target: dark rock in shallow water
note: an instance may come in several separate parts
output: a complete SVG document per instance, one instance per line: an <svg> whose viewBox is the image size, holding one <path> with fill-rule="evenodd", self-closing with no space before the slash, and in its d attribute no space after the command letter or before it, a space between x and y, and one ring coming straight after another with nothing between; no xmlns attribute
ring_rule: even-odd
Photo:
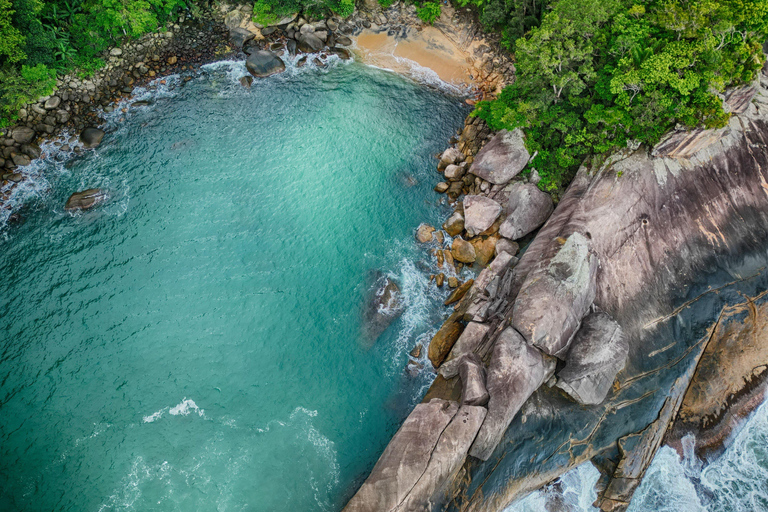
<svg viewBox="0 0 768 512"><path fill-rule="evenodd" d="M352 58L351 52L345 48L333 47L334 48L330 48L330 52L338 56L343 60L348 60Z"/></svg>
<svg viewBox="0 0 768 512"><path fill-rule="evenodd" d="M80 140L86 148L94 148L98 146L101 142L105 134L104 130L92 127L84 129L80 136Z"/></svg>
<svg viewBox="0 0 768 512"><path fill-rule="evenodd" d="M289 54L292 56L296 55L297 51L297 43L294 39L289 39L286 44L286 48L287 48Z"/></svg>
<svg viewBox="0 0 768 512"><path fill-rule="evenodd" d="M336 42L336 44L344 46L349 46L352 44L352 40L348 37L343 35L337 35L335 36Z"/></svg>
<svg viewBox="0 0 768 512"><path fill-rule="evenodd" d="M557 386L562 389L578 402L585 405L596 405L603 402L611 388L617 373L624 367L629 348L620 326L606 313L599 311L585 317L571 344L566 359L566 366L558 374Z"/></svg>
<svg viewBox="0 0 768 512"><path fill-rule="evenodd" d="M249 76L242 76L239 81L242 86L250 88L252 84L253 80L253 77Z"/></svg>
<svg viewBox="0 0 768 512"><path fill-rule="evenodd" d="M366 302L363 317L363 330L366 344L373 345L378 338L389 326L392 322L402 314L403 307L400 289L395 282L387 276L377 273L375 281L369 291L369 297Z"/></svg>
<svg viewBox="0 0 768 512"><path fill-rule="evenodd" d="M246 60L246 67L251 74L256 77L259 78L267 77L285 71L285 64L280 58L271 52L263 50L250 54Z"/></svg>
<svg viewBox="0 0 768 512"><path fill-rule="evenodd" d="M65 204L65 210L71 211L76 210L87 210L106 200L107 194L105 190L94 188L72 194Z"/></svg>

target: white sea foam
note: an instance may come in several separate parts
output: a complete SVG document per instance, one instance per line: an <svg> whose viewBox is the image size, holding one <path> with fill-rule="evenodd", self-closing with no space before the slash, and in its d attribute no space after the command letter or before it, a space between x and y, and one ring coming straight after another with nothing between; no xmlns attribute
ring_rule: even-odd
<svg viewBox="0 0 768 512"><path fill-rule="evenodd" d="M173 416L186 416L195 411L199 417L205 417L204 410L199 408L193 400L184 397L180 403L172 407L165 407L149 415L143 417L142 422L145 423L153 423L162 417L166 412Z"/></svg>
<svg viewBox="0 0 768 512"><path fill-rule="evenodd" d="M505 512L539 512L552 509L562 512L568 512L597 511L592 505L597 496L594 487L600 475L598 471L591 463L587 462L576 467L563 475L554 483L530 494L522 499L515 502L505 509Z"/></svg>

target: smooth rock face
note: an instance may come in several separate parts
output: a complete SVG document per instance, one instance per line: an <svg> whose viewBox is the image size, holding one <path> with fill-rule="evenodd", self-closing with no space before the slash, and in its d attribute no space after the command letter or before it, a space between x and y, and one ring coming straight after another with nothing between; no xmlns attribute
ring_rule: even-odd
<svg viewBox="0 0 768 512"><path fill-rule="evenodd" d="M379 274L378 278L374 282L369 299L366 304L364 312L364 330L366 340L371 346L398 316L399 317L403 310L400 290L397 284L387 276Z"/></svg>
<svg viewBox="0 0 768 512"><path fill-rule="evenodd" d="M487 324L476 322L469 322L459 338L454 345L450 353L448 360L443 363L438 372L445 378L452 378L459 374L459 367L464 355L476 354L476 351L489 329Z"/></svg>
<svg viewBox="0 0 768 512"><path fill-rule="evenodd" d="M471 167L470 172L483 179L497 185L504 185L524 169L531 157L525 147L523 134L521 130L517 129L511 132L502 130L478 152Z"/></svg>
<svg viewBox="0 0 768 512"><path fill-rule="evenodd" d="M449 235L453 237L459 235L464 230L465 222L464 216L458 211L452 214L443 224L443 228Z"/></svg>
<svg viewBox="0 0 768 512"><path fill-rule="evenodd" d="M335 36L336 40L336 44L344 46L349 46L352 44L352 40L348 37L343 35L337 35Z"/></svg>
<svg viewBox="0 0 768 512"><path fill-rule="evenodd" d="M237 27L229 30L229 36L232 41L237 48L242 48L245 44L245 43L254 38L254 34L243 28Z"/></svg>
<svg viewBox="0 0 768 512"><path fill-rule="evenodd" d="M61 103L61 98L57 96L53 96L47 100L44 105L45 110L52 110L58 108Z"/></svg>
<svg viewBox="0 0 768 512"><path fill-rule="evenodd" d="M246 67L251 74L258 78L267 77L285 71L285 63L276 55L270 51L262 50L252 53L246 60Z"/></svg>
<svg viewBox="0 0 768 512"><path fill-rule="evenodd" d="M426 403L418 404L405 421L388 445L372 470L368 478L343 510L349 512L391 511L400 505L426 472L433 454L442 434L458 411L458 403L436 399Z"/></svg>
<svg viewBox="0 0 768 512"><path fill-rule="evenodd" d="M450 483L463 465L468 450L482 424L487 412L486 408L467 405L462 405L441 435L430 457L428 466L421 477L400 506L395 509L396 512L423 512L428 505L442 505L446 499L444 486Z"/></svg>
<svg viewBox="0 0 768 512"><path fill-rule="evenodd" d="M13 163L18 166L25 166L30 165L31 161L27 155L23 154L13 153L11 156Z"/></svg>
<svg viewBox="0 0 768 512"><path fill-rule="evenodd" d="M94 148L98 146L102 140L105 134L104 130L92 127L84 129L80 136L80 141L88 148Z"/></svg>
<svg viewBox="0 0 768 512"><path fill-rule="evenodd" d="M485 405L488 401L490 396L485 385L485 372L483 367L478 358L473 354L462 356L459 365L459 372L462 383L462 397L461 401L462 405L481 406Z"/></svg>
<svg viewBox="0 0 768 512"><path fill-rule="evenodd" d="M442 153L438 167L444 168L449 165L454 164L463 160L463 155L459 149L454 147L452 147L447 149Z"/></svg>
<svg viewBox="0 0 768 512"><path fill-rule="evenodd" d="M510 193L507 209L507 217L500 227L499 231L501 235L512 240L518 239L528 234L543 224L555 209L550 195L540 190L536 185L519 183L514 185Z"/></svg>
<svg viewBox="0 0 768 512"><path fill-rule="evenodd" d="M496 255L501 253L506 252L513 256L515 256L519 250L519 245L515 242L512 241L505 238L501 238L497 243L495 247L495 251Z"/></svg>
<svg viewBox="0 0 768 512"><path fill-rule="evenodd" d="M86 210L92 208L106 199L107 195L106 191L96 188L94 188L72 194L65 204L65 210Z"/></svg>
<svg viewBox="0 0 768 512"><path fill-rule="evenodd" d="M18 127L13 130L11 136L14 141L20 144L30 143L35 137L35 131L30 128L26 127Z"/></svg>
<svg viewBox="0 0 768 512"><path fill-rule="evenodd" d="M444 174L447 179L453 180L457 180L461 178L465 173L465 168L454 164L449 164L445 169Z"/></svg>
<svg viewBox="0 0 768 512"><path fill-rule="evenodd" d="M539 386L549 378L554 370L554 360L547 358L535 348L529 345L521 335L511 328L506 328L496 341L488 371L486 386L490 397L488 404L488 413L469 454L484 461L488 459L495 449L512 420L524 403Z"/></svg>
<svg viewBox="0 0 768 512"><path fill-rule="evenodd" d="M597 257L590 252L589 241L585 236L579 233L573 233L566 241L547 265L531 270L519 293L512 312L512 325L532 344L547 354L561 358L568 351L568 343L594 300L596 292L596 275L598 264Z"/></svg>
<svg viewBox="0 0 768 512"><path fill-rule="evenodd" d="M559 372L557 386L562 389L578 402L585 405L594 405L602 403L610 391L617 373L624 367L628 353L629 347L620 326L605 312L599 311L585 317L570 346L566 359L566 366Z"/></svg>
<svg viewBox="0 0 768 512"><path fill-rule="evenodd" d="M453 258L458 261L463 263L470 264L474 262L476 258L475 248L468 242L464 241L461 237L457 237L452 241L451 251Z"/></svg>
<svg viewBox="0 0 768 512"><path fill-rule="evenodd" d="M502 209L501 205L495 201L487 197L478 195L467 195L464 199L464 219L465 229L469 236L475 236L491 227L501 213Z"/></svg>

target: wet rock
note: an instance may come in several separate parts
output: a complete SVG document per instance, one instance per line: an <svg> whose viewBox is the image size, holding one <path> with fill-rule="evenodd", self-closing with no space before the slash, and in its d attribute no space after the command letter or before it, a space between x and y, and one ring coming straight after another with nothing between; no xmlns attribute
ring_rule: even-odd
<svg viewBox="0 0 768 512"><path fill-rule="evenodd" d="M448 283L449 287L453 289L458 287L459 286L459 282L457 278L452 276L450 277L448 277Z"/></svg>
<svg viewBox="0 0 768 512"><path fill-rule="evenodd" d="M478 358L473 354L469 354L461 357L459 364L459 373L462 384L462 397L461 401L462 405L481 406L485 405L488 401L490 396L485 385L485 371Z"/></svg>
<svg viewBox="0 0 768 512"><path fill-rule="evenodd" d="M14 183L19 183L24 180L24 176L20 173L12 173L6 177L8 180Z"/></svg>
<svg viewBox="0 0 768 512"><path fill-rule="evenodd" d="M461 315L458 313L453 313L444 323L438 331L433 337L428 348L428 356L434 367L437 369L449 353L465 327L460 323Z"/></svg>
<svg viewBox="0 0 768 512"><path fill-rule="evenodd" d="M450 183L449 188L447 192L448 197L452 200L456 200L463 193L464 185L463 181L455 181Z"/></svg>
<svg viewBox="0 0 768 512"><path fill-rule="evenodd" d="M551 197L533 184L516 183L512 186L507 207L507 217L500 227L499 231L501 235L512 240L520 239L542 225L552 213L554 208Z"/></svg>
<svg viewBox="0 0 768 512"><path fill-rule="evenodd" d="M417 359L421 358L423 348L422 345L417 345L410 351L409 355L414 358Z"/></svg>
<svg viewBox="0 0 768 512"><path fill-rule="evenodd" d="M312 53L320 51L325 45L323 41L311 33L304 33L300 35L298 42L298 48L303 52L308 53Z"/></svg>
<svg viewBox="0 0 768 512"><path fill-rule="evenodd" d="M15 153L11 153L11 159L15 165L20 167L30 165L31 161L27 155L23 154Z"/></svg>
<svg viewBox="0 0 768 512"><path fill-rule="evenodd" d="M270 51L262 50L249 55L246 61L246 67L253 76L258 78L267 77L285 71L285 63L276 55Z"/></svg>
<svg viewBox="0 0 768 512"><path fill-rule="evenodd" d="M252 76L244 76L240 78L240 83L242 86L250 88L252 86L253 78Z"/></svg>
<svg viewBox="0 0 768 512"><path fill-rule="evenodd" d="M330 52L336 55L343 60L349 60L353 57L352 56L349 50L348 50L344 48L334 47L329 49Z"/></svg>
<svg viewBox="0 0 768 512"><path fill-rule="evenodd" d="M523 170L529 161L530 156L524 145L524 137L521 130L517 129L511 132L502 129L477 154L471 167L472 173L489 182L499 185L504 185Z"/></svg>
<svg viewBox="0 0 768 512"><path fill-rule="evenodd" d="M567 352L569 342L592 303L596 292L597 257L591 253L588 239L578 231L569 237L548 264L532 270L527 277L519 293L512 312L512 325L533 345L552 356L561 357Z"/></svg>
<svg viewBox="0 0 768 512"><path fill-rule="evenodd" d="M448 306L457 302L461 300L464 296L467 293L474 283L474 279L469 279L452 292L450 296L444 301L444 305Z"/></svg>
<svg viewBox="0 0 768 512"><path fill-rule="evenodd" d="M439 373L447 379L452 378L459 374L459 366L463 357L471 354L482 355L477 353L482 341L486 335L490 327L486 324L475 322L469 322L459 338L454 345L447 359L440 367Z"/></svg>
<svg viewBox="0 0 768 512"><path fill-rule="evenodd" d="M23 144L32 142L36 136L35 131L28 127L22 126L14 129L11 135L12 138L16 143Z"/></svg>
<svg viewBox="0 0 768 512"><path fill-rule="evenodd" d="M286 47L288 51L288 53L292 56L296 55L297 51L298 48L297 43L294 39L289 39L286 43Z"/></svg>
<svg viewBox="0 0 768 512"><path fill-rule="evenodd" d="M76 210L86 210L92 208L105 200L108 196L105 190L94 188L72 194L65 204L65 210L71 211Z"/></svg>
<svg viewBox="0 0 768 512"><path fill-rule="evenodd" d="M365 340L368 345L372 345L394 320L402 314L403 309L401 293L397 284L387 276L375 272L375 280L369 290L369 294L364 311L364 330Z"/></svg>
<svg viewBox="0 0 768 512"><path fill-rule="evenodd" d="M445 150L441 155L440 160L438 166L440 168L444 168L451 164L455 164L463 160L464 156L458 148L452 147Z"/></svg>
<svg viewBox="0 0 768 512"><path fill-rule="evenodd" d="M449 184L445 182L439 182L434 188L435 191L439 193L443 193L447 192L449 188ZM462 228L463 230L463 225Z"/></svg>
<svg viewBox="0 0 768 512"><path fill-rule="evenodd" d="M436 284L438 287L442 287L444 285L445 279L445 275L444 273L440 273L436 276L435 280Z"/></svg>
<svg viewBox="0 0 768 512"><path fill-rule="evenodd" d="M84 129L80 136L80 140L86 148L94 148L98 146L101 142L105 134L103 130L93 127Z"/></svg>
<svg viewBox="0 0 768 512"><path fill-rule="evenodd" d="M619 325L605 312L599 311L587 315L576 333L565 358L566 366L558 374L557 386L562 389L576 401L585 405L594 405L602 403L611 389L617 373L624 367L629 348Z"/></svg>
<svg viewBox="0 0 768 512"><path fill-rule="evenodd" d="M501 213L502 209L501 205L495 201L487 197L479 195L467 195L464 199L464 227L470 237L477 235L491 227Z"/></svg>
<svg viewBox="0 0 768 512"><path fill-rule="evenodd" d="M463 214L457 211L456 211L444 222L442 226L445 231L452 237L459 235L464 230L465 224L465 220Z"/></svg>
<svg viewBox="0 0 768 512"><path fill-rule="evenodd" d="M474 247L468 242L464 241L461 237L457 237L452 241L451 251L453 258L457 261L468 264L473 263L476 259L476 255Z"/></svg>
<svg viewBox="0 0 768 512"><path fill-rule="evenodd" d="M432 241L435 228L427 224L421 224L418 228L416 234L416 239L421 243L427 243Z"/></svg>
<svg viewBox="0 0 768 512"><path fill-rule="evenodd" d="M352 44L352 40L348 37L343 35L336 35L335 38L338 45L346 46L350 46Z"/></svg>
<svg viewBox="0 0 768 512"><path fill-rule="evenodd" d="M368 512L376 510L393 510L404 501L425 473L441 436L458 411L458 403L436 399L426 403L418 404L405 421L387 446L365 482L342 511L347 512Z"/></svg>
<svg viewBox="0 0 768 512"><path fill-rule="evenodd" d="M490 397L488 404L488 414L470 450L469 455L484 461L490 457L514 417L531 394L551 376L554 370L554 361L544 357L542 353L528 344L518 332L511 328L506 328L497 340L493 350L487 376L486 386Z"/></svg>

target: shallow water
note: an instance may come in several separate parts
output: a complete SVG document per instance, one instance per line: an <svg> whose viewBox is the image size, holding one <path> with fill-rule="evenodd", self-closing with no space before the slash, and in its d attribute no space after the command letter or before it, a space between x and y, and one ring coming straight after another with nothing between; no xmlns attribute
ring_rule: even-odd
<svg viewBox="0 0 768 512"><path fill-rule="evenodd" d="M380 70L335 62L329 70L293 69L244 89L235 80L246 73L241 62L212 65L191 82L174 77L155 90L137 91L154 104L110 115L110 131L100 147L62 165L52 157L38 167L38 186L28 189L26 222L4 232L0 247L0 310L5 326L0 355L0 510L337 510L368 471L431 377L426 371L413 378L404 374L407 350L429 338L445 311L438 307L446 291L437 291L413 261L428 260L428 249L417 246L412 233L421 221L439 222L448 211L433 189L435 159L468 112L460 100ZM403 290L407 310L369 350L361 340L361 316L371 272L378 269L395 278ZM72 215L62 211L68 194L93 186L108 189L110 199L96 210Z"/></svg>

